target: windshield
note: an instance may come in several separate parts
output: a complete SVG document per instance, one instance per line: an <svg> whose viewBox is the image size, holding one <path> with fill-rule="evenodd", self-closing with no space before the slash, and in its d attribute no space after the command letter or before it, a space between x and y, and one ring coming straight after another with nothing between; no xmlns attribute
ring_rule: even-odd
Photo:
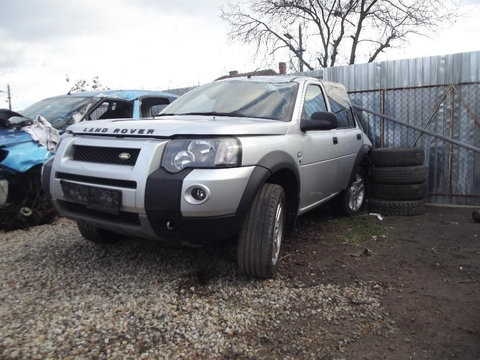
<svg viewBox="0 0 480 360"><path fill-rule="evenodd" d="M290 82L279 82L281 83L239 80L233 81L223 81L211 83L195 89L186 94L165 108L160 115L200 114L226 116L234 116L271 119L285 121L289 121L291 111L293 111L294 97L298 84Z"/></svg>
<svg viewBox="0 0 480 360"><path fill-rule="evenodd" d="M38 115L42 116L51 123L54 128L61 130L65 129L71 122L79 122L88 109L90 104L94 103L94 99L90 97L57 97L42 100L28 107L20 113L25 116L33 119Z"/></svg>

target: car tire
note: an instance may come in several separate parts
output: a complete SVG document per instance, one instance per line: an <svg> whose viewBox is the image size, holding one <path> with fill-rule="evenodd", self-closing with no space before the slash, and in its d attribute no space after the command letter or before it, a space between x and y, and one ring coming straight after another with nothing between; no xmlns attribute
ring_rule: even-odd
<svg viewBox="0 0 480 360"><path fill-rule="evenodd" d="M377 167L375 166L371 168L371 176L374 183L381 184L417 184L425 182L427 180L428 172L428 166L422 165L416 166L388 167Z"/></svg>
<svg viewBox="0 0 480 360"><path fill-rule="evenodd" d="M425 198L427 193L427 182L416 184L398 184L394 185L390 184L376 184L372 185L371 190L371 196L377 199L388 200L420 200Z"/></svg>
<svg viewBox="0 0 480 360"><path fill-rule="evenodd" d="M239 273L262 279L273 278L276 272L277 264L279 258L280 248L283 238L286 216L285 194L283 189L280 185L267 183L262 188L256 196L246 217L238 238L237 251L237 261Z"/></svg>
<svg viewBox="0 0 480 360"><path fill-rule="evenodd" d="M336 210L343 215L352 216L356 215L364 209L366 203L367 193L367 185L366 178L365 174L363 170L359 169L355 175L354 179L349 185L347 189L343 191L334 199L334 203L333 205Z"/></svg>
<svg viewBox="0 0 480 360"><path fill-rule="evenodd" d="M369 202L369 208L371 212L376 213L387 216L414 216L423 214L424 210L424 200L419 200L397 201L392 200L370 199Z"/></svg>
<svg viewBox="0 0 480 360"><path fill-rule="evenodd" d="M118 241L118 234L107 230L98 228L89 224L82 222L77 222L77 226L79 231L84 238L92 242L102 244L114 243L114 242Z"/></svg>
<svg viewBox="0 0 480 360"><path fill-rule="evenodd" d="M422 165L424 161L424 148L378 148L371 151L371 160L375 166L384 167L411 166L415 166Z"/></svg>

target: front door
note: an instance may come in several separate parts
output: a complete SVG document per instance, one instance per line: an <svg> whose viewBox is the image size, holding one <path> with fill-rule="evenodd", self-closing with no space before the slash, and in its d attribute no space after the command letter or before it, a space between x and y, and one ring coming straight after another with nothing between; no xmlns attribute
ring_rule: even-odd
<svg viewBox="0 0 480 360"><path fill-rule="evenodd" d="M333 194L339 191L338 187L336 183L338 168L337 142L335 130L313 130L304 132L304 150L302 156L302 163L300 168L301 174L301 193L300 214L313 206L327 199ZM326 102L324 92L320 84L308 84L303 107L302 118L309 119L314 112L323 112L327 111Z"/></svg>

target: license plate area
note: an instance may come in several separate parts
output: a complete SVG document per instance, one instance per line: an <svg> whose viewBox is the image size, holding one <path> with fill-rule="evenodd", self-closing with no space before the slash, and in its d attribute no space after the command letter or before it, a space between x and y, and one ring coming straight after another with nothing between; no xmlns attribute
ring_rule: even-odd
<svg viewBox="0 0 480 360"><path fill-rule="evenodd" d="M121 191L101 188L97 187L79 184L61 180L60 183L64 194L64 198L69 201L82 204L89 209L100 211L116 215L119 214L120 208L122 201L122 195Z"/></svg>

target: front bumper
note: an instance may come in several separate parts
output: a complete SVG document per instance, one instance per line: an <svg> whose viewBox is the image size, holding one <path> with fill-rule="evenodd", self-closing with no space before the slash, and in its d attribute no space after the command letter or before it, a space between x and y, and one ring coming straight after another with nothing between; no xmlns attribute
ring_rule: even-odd
<svg viewBox="0 0 480 360"><path fill-rule="evenodd" d="M162 169L157 170L147 180L145 195L145 212L155 233L160 237L184 243L202 244L234 236L239 231L243 218L243 212L238 211L241 201L254 167L244 167L242 168L218 169L196 169L173 175L168 173ZM192 198L191 193L194 188L203 188L208 195L201 203Z"/></svg>
<svg viewBox="0 0 480 360"><path fill-rule="evenodd" d="M86 165L64 158L46 162L42 172L42 183L45 191L52 197L52 201L60 214L78 221L86 222L94 226L130 236L155 239L187 245L200 245L235 236L240 228L246 211L238 211L245 191L255 167L245 167L218 169L188 169L176 174L171 174L160 168L154 171L147 177L142 179L140 171L146 169L119 167L111 165L88 173ZM83 185L100 187L122 191L122 202L119 214L115 215L97 210L87 209L84 205L68 201L64 196L60 182L68 177L68 181ZM207 191L207 197L199 201L192 198L191 193L197 186ZM129 187L123 187L124 182ZM134 182L136 186L129 186Z"/></svg>

